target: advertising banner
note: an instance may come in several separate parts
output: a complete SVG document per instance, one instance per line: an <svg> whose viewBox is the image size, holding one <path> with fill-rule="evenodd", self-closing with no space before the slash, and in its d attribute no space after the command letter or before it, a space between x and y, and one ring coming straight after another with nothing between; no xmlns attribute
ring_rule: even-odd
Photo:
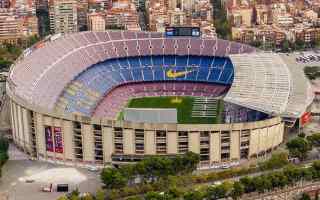
<svg viewBox="0 0 320 200"><path fill-rule="evenodd" d="M300 119L300 122L302 127L308 123L310 122L312 117L310 112L305 112Z"/></svg>
<svg viewBox="0 0 320 200"><path fill-rule="evenodd" d="M50 126L46 126L45 129L45 135L46 147L46 151L54 152L53 151L53 141L52 128Z"/></svg>
<svg viewBox="0 0 320 200"><path fill-rule="evenodd" d="M55 127L53 128L54 134L55 148L55 152L58 153L63 153L63 144L61 127Z"/></svg>

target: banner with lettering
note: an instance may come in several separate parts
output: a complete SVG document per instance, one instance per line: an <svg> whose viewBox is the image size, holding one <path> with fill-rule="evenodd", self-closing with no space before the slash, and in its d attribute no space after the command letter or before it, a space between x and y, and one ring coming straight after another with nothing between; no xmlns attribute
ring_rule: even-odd
<svg viewBox="0 0 320 200"><path fill-rule="evenodd" d="M55 152L58 153L63 153L63 145L62 132L61 127L54 127L53 130L54 130L54 134L55 148Z"/></svg>
<svg viewBox="0 0 320 200"><path fill-rule="evenodd" d="M46 151L53 152L54 148L53 150L53 141L52 128L50 126L46 126L45 129L45 133L46 147Z"/></svg>

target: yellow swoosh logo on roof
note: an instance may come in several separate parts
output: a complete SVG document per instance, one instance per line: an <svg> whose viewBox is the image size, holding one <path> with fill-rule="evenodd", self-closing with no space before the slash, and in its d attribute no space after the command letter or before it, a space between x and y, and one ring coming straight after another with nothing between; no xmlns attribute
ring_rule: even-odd
<svg viewBox="0 0 320 200"><path fill-rule="evenodd" d="M167 71L166 74L168 78L176 78L184 76L189 73L193 71L182 71L176 72L171 69Z"/></svg>

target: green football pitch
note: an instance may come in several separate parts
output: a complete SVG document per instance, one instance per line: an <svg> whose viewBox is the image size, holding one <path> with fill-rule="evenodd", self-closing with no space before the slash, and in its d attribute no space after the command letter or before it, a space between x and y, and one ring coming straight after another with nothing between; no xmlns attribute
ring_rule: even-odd
<svg viewBox="0 0 320 200"><path fill-rule="evenodd" d="M217 107L215 117L196 117L192 116L192 110L195 99L195 97L191 97L151 97L137 98L131 99L128 103L127 107L130 108L176 108L177 110L178 123L184 124L188 123L195 124L214 124L221 123L221 118L223 110L223 101L221 100L216 101ZM122 119L123 115L120 113L118 118Z"/></svg>

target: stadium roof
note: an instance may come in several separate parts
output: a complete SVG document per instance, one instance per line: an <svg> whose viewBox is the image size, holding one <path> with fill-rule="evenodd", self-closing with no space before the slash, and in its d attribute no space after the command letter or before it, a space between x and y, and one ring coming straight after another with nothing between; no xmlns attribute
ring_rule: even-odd
<svg viewBox="0 0 320 200"><path fill-rule="evenodd" d="M307 106L311 103L313 96L309 82L294 62L289 62L291 56L282 56L272 53L257 53L253 54L229 55L235 68L235 75L233 84L224 99L225 101L240 105L273 115L279 115L286 117L299 118L305 111Z"/></svg>

